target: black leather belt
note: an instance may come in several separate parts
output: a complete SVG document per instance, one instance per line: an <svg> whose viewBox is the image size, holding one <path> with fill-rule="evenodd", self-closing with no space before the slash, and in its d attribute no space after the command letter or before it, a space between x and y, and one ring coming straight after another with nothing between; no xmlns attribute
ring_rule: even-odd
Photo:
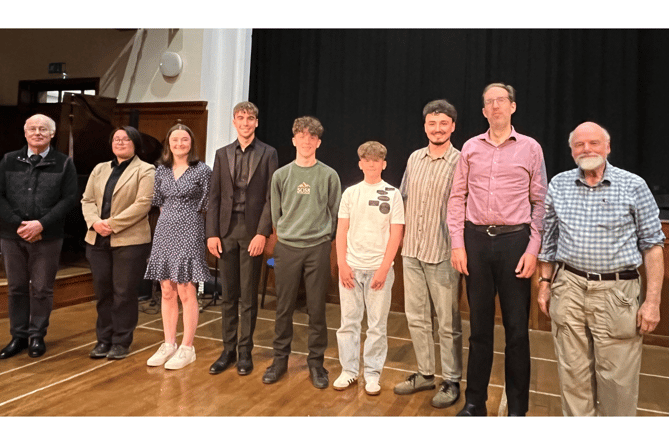
<svg viewBox="0 0 669 445"><path fill-rule="evenodd" d="M559 265L568 271L577 275L585 278L591 281L598 281L625 280L630 280L638 278L639 274L637 270L627 270L619 272L607 273L599 273L587 272L581 271L572 267L565 263L559 261Z"/></svg>
<svg viewBox="0 0 669 445"><path fill-rule="evenodd" d="M529 224L507 225L478 225L474 224L469 221L465 221L465 226L476 231L487 233L490 236L496 236L500 234L510 233L519 231L524 229L529 226Z"/></svg>

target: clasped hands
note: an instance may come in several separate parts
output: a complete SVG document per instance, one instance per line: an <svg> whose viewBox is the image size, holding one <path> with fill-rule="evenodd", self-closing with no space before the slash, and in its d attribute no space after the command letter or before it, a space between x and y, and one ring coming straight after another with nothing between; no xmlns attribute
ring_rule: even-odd
<svg viewBox="0 0 669 445"><path fill-rule="evenodd" d="M17 230L17 234L23 239L28 242L32 243L38 241L42 239L41 232L43 231L43 227L41 223L35 219L31 221L23 221Z"/></svg>

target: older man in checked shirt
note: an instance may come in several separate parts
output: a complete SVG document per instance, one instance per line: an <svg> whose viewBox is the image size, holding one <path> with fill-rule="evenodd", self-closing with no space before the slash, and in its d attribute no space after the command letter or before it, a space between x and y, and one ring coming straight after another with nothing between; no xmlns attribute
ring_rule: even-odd
<svg viewBox="0 0 669 445"><path fill-rule="evenodd" d="M470 331L466 397L466 404L457 416L487 416L486 402L493 357L495 294L498 293L505 332L505 377L509 416L523 416L527 412L529 399L530 359L528 326L531 290L530 278L534 273L541 242L542 222L547 181L541 146L532 138L517 133L511 125L511 116L516 111L515 90L509 85L494 82L483 90L483 113L491 126L488 131L467 141L464 146L456 170L448 206L448 226L452 241L452 263L454 268L465 275L470 313Z"/></svg>
<svg viewBox="0 0 669 445"><path fill-rule="evenodd" d="M551 317L561 390L563 414L567 416L636 416L643 333L654 331L660 319L659 310L663 277L663 239L658 207L644 180L638 176L609 164L607 158L610 151L610 137L607 131L595 123L587 122L578 126L569 136L569 144L578 168L557 175L551 180L546 200L543 245L539 258L540 282L538 301L540 310ZM646 269L645 302L641 290L641 282L637 269L643 262Z"/></svg>

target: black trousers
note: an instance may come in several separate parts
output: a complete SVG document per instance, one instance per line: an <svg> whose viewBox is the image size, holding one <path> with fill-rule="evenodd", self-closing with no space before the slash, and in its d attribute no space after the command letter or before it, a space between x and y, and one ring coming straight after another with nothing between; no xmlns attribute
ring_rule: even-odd
<svg viewBox="0 0 669 445"><path fill-rule="evenodd" d="M331 243L328 241L315 246L304 248L297 248L277 242L274 250L275 266L275 277L277 297L277 306L275 327L274 350L274 360L286 362L291 351L291 344L293 336L293 318L301 277L305 279L307 312L309 317L308 338L308 351L307 362L310 367L322 366L328 341L325 308L325 302L330 276L330 259Z"/></svg>
<svg viewBox="0 0 669 445"><path fill-rule="evenodd" d="M256 324L258 309L258 291L263 255L253 257L249 255L248 250L249 245L254 236L248 235L245 225L243 213L233 213L228 233L222 240L222 252L219 264L222 285L222 318L224 350L228 351L251 352L254 346L253 339Z"/></svg>
<svg viewBox="0 0 669 445"><path fill-rule="evenodd" d="M8 308L10 323L10 334L14 337L22 338L35 337L45 337L53 304L53 288L58 268L63 238L52 240L42 240L32 243L23 240L13 239L1 239L0 243L8 284Z"/></svg>
<svg viewBox="0 0 669 445"><path fill-rule="evenodd" d="M470 321L471 335L469 341L469 350L467 376L466 401L479 406L485 405L493 358L495 295L498 294L505 333L505 381L509 412L523 414L527 412L529 395L530 367L529 333L528 327L531 287L530 279L517 279L515 269L528 244L529 238L529 227L517 232L502 234L493 237L465 226L464 236L469 276L465 276L467 287L467 295L470 308Z"/></svg>
<svg viewBox="0 0 669 445"><path fill-rule="evenodd" d="M128 347L132 344L134 330L138 320L138 306L139 286L146 270L147 260L150 253L151 243L137 245L113 247L87 245L86 256L90 264L97 301L96 305L98 316L96 324L97 342Z"/></svg>

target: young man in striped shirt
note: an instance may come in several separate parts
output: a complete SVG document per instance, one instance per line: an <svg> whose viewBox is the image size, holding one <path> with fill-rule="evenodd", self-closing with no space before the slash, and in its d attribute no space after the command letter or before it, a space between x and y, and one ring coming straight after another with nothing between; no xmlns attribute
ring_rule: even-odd
<svg viewBox="0 0 669 445"><path fill-rule="evenodd" d="M428 146L413 152L409 158L400 188L405 205L406 229L402 252L405 299L405 310L419 370L394 387L395 394L404 395L435 388L435 348L432 333L432 324L430 299L434 305L439 325L440 355L443 382L431 402L433 407L444 408L452 405L458 400L460 393L459 383L462 376L462 344L461 323L458 301L460 275L450 264L450 241L446 219L447 205L455 169L460 153L451 143L450 138L455 128L457 117L455 107L445 100L434 100L423 108L424 128L429 141Z"/></svg>

